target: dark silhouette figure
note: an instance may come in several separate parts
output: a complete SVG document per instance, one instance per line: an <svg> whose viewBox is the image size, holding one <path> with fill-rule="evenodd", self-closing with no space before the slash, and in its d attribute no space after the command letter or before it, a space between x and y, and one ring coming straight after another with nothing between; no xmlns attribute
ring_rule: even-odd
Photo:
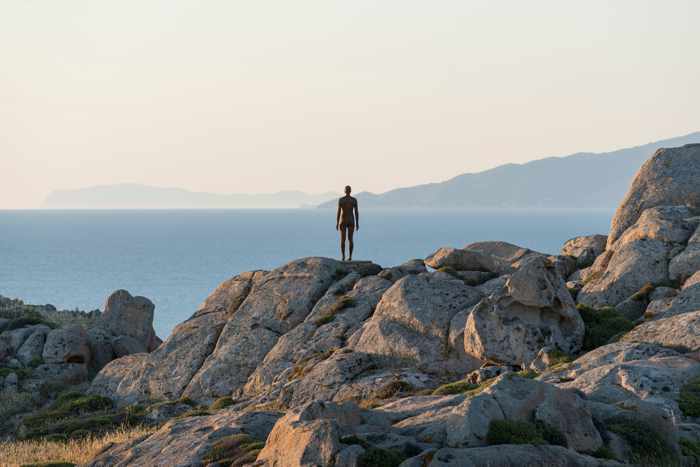
<svg viewBox="0 0 700 467"><path fill-rule="evenodd" d="M340 247L343 261L345 261L345 248L346 236L349 242L349 261L352 261L353 247L354 247L353 236L355 230L359 231L359 215L358 204L356 198L350 196L352 190L350 186L345 186L345 196L340 198L338 203L336 229L340 231L341 240Z"/></svg>

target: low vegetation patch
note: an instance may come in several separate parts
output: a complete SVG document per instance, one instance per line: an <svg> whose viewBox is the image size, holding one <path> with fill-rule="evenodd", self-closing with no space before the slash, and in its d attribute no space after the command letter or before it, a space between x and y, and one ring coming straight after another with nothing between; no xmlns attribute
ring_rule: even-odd
<svg viewBox="0 0 700 467"><path fill-rule="evenodd" d="M480 386L464 380L454 382L442 385L435 389L432 393L434 395L447 395L464 393L478 388Z"/></svg>
<svg viewBox="0 0 700 467"><path fill-rule="evenodd" d="M233 398L229 397L222 397L217 399L210 405L210 409L215 410L219 410L230 406L234 404Z"/></svg>
<svg viewBox="0 0 700 467"><path fill-rule="evenodd" d="M57 327L55 323L46 319L40 312L32 310L21 312L19 316L15 317L7 316L11 320L3 325L0 325L0 332L8 331L17 329L28 326L34 325L43 324L53 329Z"/></svg>
<svg viewBox="0 0 700 467"><path fill-rule="evenodd" d="M397 467L408 457L398 450L378 448L379 447L369 447L363 454L359 456L357 463L358 467Z"/></svg>
<svg viewBox="0 0 700 467"><path fill-rule="evenodd" d="M21 380L26 379L30 377L32 373L32 369L28 368L16 368L0 367L0 377L6 377L13 373L17 374L18 379Z"/></svg>
<svg viewBox="0 0 700 467"><path fill-rule="evenodd" d="M490 424L486 439L488 445L511 444L547 444L567 446L566 437L557 429L540 422L532 423L527 421L517 420L493 420Z"/></svg>
<svg viewBox="0 0 700 467"><path fill-rule="evenodd" d="M31 410L34 404L33 400L30 394L25 392L5 391L0 391L0 425L4 421L17 414Z"/></svg>
<svg viewBox="0 0 700 467"><path fill-rule="evenodd" d="M619 417L608 421L607 426L608 431L615 433L622 437L626 442L630 449L630 459L634 465L674 466L679 464L679 460L673 447L656 428L642 421L623 418Z"/></svg>
<svg viewBox="0 0 700 467"><path fill-rule="evenodd" d="M630 297L632 300L639 301L648 301L651 294L655 290L655 286L650 283L646 283L641 289Z"/></svg>
<svg viewBox="0 0 700 467"><path fill-rule="evenodd" d="M516 372L515 374L523 378L532 379L536 378L539 374L535 371L530 369L526 369Z"/></svg>
<svg viewBox="0 0 700 467"><path fill-rule="evenodd" d="M140 423L142 414L129 407L118 410L114 409L112 401L108 398L94 395L84 395L78 392L72 391L61 394L48 408L23 418L22 423L21 438L28 439L46 438L50 440L66 440L76 438L84 438L88 435L95 435L113 430L120 426L132 426Z"/></svg>
<svg viewBox="0 0 700 467"><path fill-rule="evenodd" d="M616 458L613 452L609 447L605 446L602 446L592 453L591 454L592 456L600 459L615 460Z"/></svg>
<svg viewBox="0 0 700 467"><path fill-rule="evenodd" d="M88 462L107 446L113 443L128 442L154 432L154 428L139 427L124 427L99 435L92 434L82 438L67 440L50 440L44 439L0 442L0 453L2 453L2 465L50 465L50 466L83 464Z"/></svg>
<svg viewBox="0 0 700 467"><path fill-rule="evenodd" d="M681 387L678 403L680 410L685 416L692 417L700 417L700 377L696 377Z"/></svg>
<svg viewBox="0 0 700 467"><path fill-rule="evenodd" d="M583 350L588 351L609 343L613 337L629 331L634 327L634 323L620 315L611 307L607 307L596 309L580 304L577 308L585 324L585 332L583 344Z"/></svg>
<svg viewBox="0 0 700 467"><path fill-rule="evenodd" d="M315 325L320 326L326 324L333 321L338 313L347 308L354 306L356 303L355 299L347 295L342 295L339 299L324 312L320 317L315 320Z"/></svg>
<svg viewBox="0 0 700 467"><path fill-rule="evenodd" d="M575 359L570 355L557 349L555 349L549 353L550 368L566 365L572 362Z"/></svg>
<svg viewBox="0 0 700 467"><path fill-rule="evenodd" d="M213 444L209 452L205 455L203 459L205 463L215 463L222 466L239 466L254 462L265 443L246 434L240 433L222 438Z"/></svg>
<svg viewBox="0 0 700 467"><path fill-rule="evenodd" d="M689 465L700 465L700 442L691 440L686 438L682 438L678 441L680 446L682 455L693 460Z"/></svg>

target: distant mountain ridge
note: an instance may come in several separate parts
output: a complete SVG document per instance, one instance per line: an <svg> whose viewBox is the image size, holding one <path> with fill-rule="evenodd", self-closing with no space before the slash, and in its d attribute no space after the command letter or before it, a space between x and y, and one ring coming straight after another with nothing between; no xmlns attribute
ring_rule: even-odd
<svg viewBox="0 0 700 467"><path fill-rule="evenodd" d="M135 184L118 184L112 185L97 186L73 190L52 191L45 200L42 207L52 209L181 209L234 208L290 208L313 207L326 200L333 197L335 193L309 194L299 191L287 191L265 194L221 194L202 192L195 192L179 188L166 188Z"/></svg>
<svg viewBox="0 0 700 467"><path fill-rule="evenodd" d="M567 156L546 158L522 164L507 164L477 173L466 173L445 181L396 189L380 194L363 192L356 195L363 208L566 208L612 208L617 205L624 195L636 171L660 147L675 147L693 143L700 143L700 131L686 135L604 153L577 153ZM332 200L319 206L323 208L335 207L336 201Z"/></svg>

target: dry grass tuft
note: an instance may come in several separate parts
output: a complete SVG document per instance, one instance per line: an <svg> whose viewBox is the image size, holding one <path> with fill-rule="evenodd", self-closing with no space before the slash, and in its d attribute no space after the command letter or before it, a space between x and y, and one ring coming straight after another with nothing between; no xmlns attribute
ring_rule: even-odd
<svg viewBox="0 0 700 467"><path fill-rule="evenodd" d="M97 436L90 435L84 438L65 441L49 441L40 439L23 441L12 441L0 442L0 451L2 455L2 466L19 466L25 464L59 462L82 464L87 462L108 445L112 443L116 444L131 441L142 436L153 433L155 428L138 426L140 427L123 427L111 432Z"/></svg>

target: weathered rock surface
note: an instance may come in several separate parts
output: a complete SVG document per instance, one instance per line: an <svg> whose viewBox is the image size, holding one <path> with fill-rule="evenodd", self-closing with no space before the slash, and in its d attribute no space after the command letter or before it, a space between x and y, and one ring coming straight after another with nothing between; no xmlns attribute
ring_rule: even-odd
<svg viewBox="0 0 700 467"><path fill-rule="evenodd" d="M50 327L43 325L29 327L31 333L17 350L16 353L16 358L20 360L24 365L28 365L33 362L41 360L46 339L47 334L50 332Z"/></svg>
<svg viewBox="0 0 700 467"><path fill-rule="evenodd" d="M308 258L292 262L267 274L253 285L250 293L230 319L226 322L212 354L208 356L185 390L185 395L195 398L223 396L243 386L281 336L300 324L334 281L344 276L345 272L337 261L321 258Z"/></svg>
<svg viewBox="0 0 700 467"><path fill-rule="evenodd" d="M581 345L584 332L584 325L562 278L549 259L541 256L525 259L517 271L507 280L505 288L500 296L492 296L481 301L469 314L464 333L465 352L478 358L501 363L526 365L534 359L541 348L549 345L568 353L576 353Z"/></svg>
<svg viewBox="0 0 700 467"><path fill-rule="evenodd" d="M425 263L434 269L449 268L459 271L478 271L495 273L500 275L510 273L517 267L517 262L529 256L542 255L529 249L520 247L505 242L490 241L468 244L464 249L446 248L441 248L426 259Z"/></svg>
<svg viewBox="0 0 700 467"><path fill-rule="evenodd" d="M69 363L88 364L90 361L90 352L87 335L84 329L80 326L73 326L52 330L47 335L42 354L44 362L49 363Z"/></svg>
<svg viewBox="0 0 700 467"><path fill-rule="evenodd" d="M402 434L414 437L419 441L435 443L442 446L456 447L481 446L486 444L486 437L492 420L536 420L556 428L564 435L570 448L582 451L593 451L602 445L602 440L582 399L573 392L561 390L552 385L507 374L496 378L490 386L478 394L454 405L425 411L419 414L402 420L395 424Z"/></svg>
<svg viewBox="0 0 700 467"><path fill-rule="evenodd" d="M131 403L142 400L163 398L177 400L215 346L220 333L227 320L241 304L249 292L254 282L264 276L262 272L242 274L222 283L191 318L176 327L169 338L151 354L141 354L129 357L126 364L124 359L115 360L101 371L93 382L91 392Z"/></svg>
<svg viewBox="0 0 700 467"><path fill-rule="evenodd" d="M674 244L681 244L688 239L692 231L692 225L689 221L692 215L688 208L679 206L651 208L643 212L634 224L627 229L617 242L608 246L608 250L596 260L589 275L589 279L577 297L578 302L587 305L597 307L608 305L614 306L629 298L647 284L659 285L669 282L668 264Z"/></svg>
<svg viewBox="0 0 700 467"><path fill-rule="evenodd" d="M226 410L210 416L202 416L170 421L152 435L137 439L132 442L109 447L86 465L90 467L113 467L140 466L147 467L158 466L183 467L203 464L203 460L217 441L227 436L244 433L263 441L268 435L280 414L272 412L235 412L231 410Z"/></svg>
<svg viewBox="0 0 700 467"><path fill-rule="evenodd" d="M683 288L679 293L654 300L648 305L645 315L648 319L652 319L667 318L676 315L700 310L700 282Z"/></svg>
<svg viewBox="0 0 700 467"><path fill-rule="evenodd" d="M642 400L659 405L680 415L676 403L682 386L692 379L700 375L700 364L695 356L682 354L674 350L645 342L618 342L595 349L569 364L566 368L544 376L542 380L557 383L563 388L580 390L591 400L611 404L632 400Z"/></svg>
<svg viewBox="0 0 700 467"><path fill-rule="evenodd" d="M152 325L155 306L149 299L140 296L134 297L126 290L118 290L111 294L106 301L102 318L102 322L114 335L131 337L143 343L148 351L154 350L156 346L156 336Z"/></svg>
<svg viewBox="0 0 700 467"><path fill-rule="evenodd" d="M630 342L645 342L654 343L669 347L676 347L691 351L695 351L700 350L700 310L693 312L689 312L669 317L651 321L641 324L621 338Z"/></svg>
<svg viewBox="0 0 700 467"><path fill-rule="evenodd" d="M660 149L645 163L637 174L625 198L619 206L613 219L608 240L609 249L627 229L635 223L644 210L659 206L683 206L700 207L700 145L695 143L678 148Z"/></svg>
<svg viewBox="0 0 700 467"><path fill-rule="evenodd" d="M454 348L449 342L450 325L454 316L461 311L466 311L480 300L482 295L479 291L447 275L422 274L417 276L409 276L400 280L384 293L374 314L350 340L350 347L355 351L378 357L376 361L382 361L394 366L414 366L422 370L457 372L466 372L478 366L478 362L464 354L462 342Z"/></svg>
<svg viewBox="0 0 700 467"><path fill-rule="evenodd" d="M669 273L670 279L681 283L698 271L700 271L700 227L698 227L695 232L689 240L685 249L671 260L669 264Z"/></svg>
<svg viewBox="0 0 700 467"><path fill-rule="evenodd" d="M361 277L356 273L351 273L333 285L316 304L303 323L281 337L247 381L243 392L248 396L264 393L272 395L291 380L304 376L314 365L331 356L335 350L345 346L348 339L374 311L381 297L392 284L388 280L378 276Z"/></svg>
<svg viewBox="0 0 700 467"><path fill-rule="evenodd" d="M465 449L443 448L424 456L418 456L408 460L401 464L402 467L477 467L488 466L509 467L591 467L622 466L619 462L597 459L586 455L580 454L559 446L507 445L494 446Z"/></svg>
<svg viewBox="0 0 700 467"><path fill-rule="evenodd" d="M607 239L607 235L590 235L588 236L581 236L570 239L565 243L561 250L561 255L576 257L578 270L592 265L595 260L605 249Z"/></svg>

